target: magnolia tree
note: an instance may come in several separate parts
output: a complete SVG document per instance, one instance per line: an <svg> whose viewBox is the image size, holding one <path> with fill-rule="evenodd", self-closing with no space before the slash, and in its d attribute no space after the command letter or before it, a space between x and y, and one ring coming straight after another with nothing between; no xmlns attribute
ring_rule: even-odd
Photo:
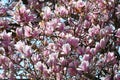
<svg viewBox="0 0 120 80"><path fill-rule="evenodd" d="M3 79L15 80L17 78L24 78L28 79L41 80L120 80L120 35L120 1L118 0L18 0L9 2L11 4L3 5L1 3L0 10L0 17L1 15L0 22L0 78Z"/></svg>

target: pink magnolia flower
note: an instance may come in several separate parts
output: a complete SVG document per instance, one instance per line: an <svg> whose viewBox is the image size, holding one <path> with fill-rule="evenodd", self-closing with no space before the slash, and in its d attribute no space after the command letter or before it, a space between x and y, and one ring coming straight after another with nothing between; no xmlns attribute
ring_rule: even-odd
<svg viewBox="0 0 120 80"><path fill-rule="evenodd" d="M45 30L46 28L45 34L51 35L52 33L53 35L53 32L56 28L58 24L60 21L59 19L55 18L54 19L50 20L52 21L46 22L46 25Z"/></svg>
<svg viewBox="0 0 120 80"><path fill-rule="evenodd" d="M97 51L96 52L96 48L92 48L91 47L90 52L92 55L96 55Z"/></svg>
<svg viewBox="0 0 120 80"><path fill-rule="evenodd" d="M109 75L108 75L103 79L106 80L111 80L111 76Z"/></svg>
<svg viewBox="0 0 120 80"><path fill-rule="evenodd" d="M84 54L83 59L83 60L88 61L90 60L90 55L89 54Z"/></svg>
<svg viewBox="0 0 120 80"><path fill-rule="evenodd" d="M57 47L55 43L49 43L47 47L47 49L48 49L52 51L56 51Z"/></svg>
<svg viewBox="0 0 120 80"><path fill-rule="evenodd" d="M113 27L111 26L106 26L105 28L106 34L111 34L113 31Z"/></svg>
<svg viewBox="0 0 120 80"><path fill-rule="evenodd" d="M53 33L54 29L54 27L53 26L50 26L46 27L46 29L45 34L50 35Z"/></svg>
<svg viewBox="0 0 120 80"><path fill-rule="evenodd" d="M51 16L52 12L50 8L50 6L49 8L48 6L44 8L44 10L43 19L48 20Z"/></svg>
<svg viewBox="0 0 120 80"><path fill-rule="evenodd" d="M55 65L54 67L53 65L53 72L58 73L62 70L61 69L60 66Z"/></svg>
<svg viewBox="0 0 120 80"><path fill-rule="evenodd" d="M76 60L74 61L69 63L69 67L71 68L75 68L78 67L79 63L80 62Z"/></svg>
<svg viewBox="0 0 120 80"><path fill-rule="evenodd" d="M22 28L18 28L17 27L16 32L18 36L22 36L23 35L23 31Z"/></svg>
<svg viewBox="0 0 120 80"><path fill-rule="evenodd" d="M101 43L96 43L95 47L97 52L98 51L101 49L100 44Z"/></svg>
<svg viewBox="0 0 120 80"><path fill-rule="evenodd" d="M107 40L104 38L103 37L100 41L100 46L101 48L105 48Z"/></svg>
<svg viewBox="0 0 120 80"><path fill-rule="evenodd" d="M77 53L80 55L82 55L84 51L82 47L78 47L77 49Z"/></svg>
<svg viewBox="0 0 120 80"><path fill-rule="evenodd" d="M87 72L89 68L89 62L84 60L84 62L83 60L77 69L78 70Z"/></svg>
<svg viewBox="0 0 120 80"><path fill-rule="evenodd" d="M49 50L45 50L44 52L43 50L43 54L45 57L49 56L50 52Z"/></svg>
<svg viewBox="0 0 120 80"><path fill-rule="evenodd" d="M117 31L115 36L119 38L120 38L120 27Z"/></svg>
<svg viewBox="0 0 120 80"><path fill-rule="evenodd" d="M19 4L15 10L16 11L12 14L14 19L21 23L22 22L23 23L27 23L31 21L33 21L34 17L30 12L30 10L28 9L26 9L25 5L23 5Z"/></svg>
<svg viewBox="0 0 120 80"><path fill-rule="evenodd" d="M56 75L56 79L58 80L62 80L63 79L63 75L61 73L57 73Z"/></svg>
<svg viewBox="0 0 120 80"><path fill-rule="evenodd" d="M10 23L6 20L0 20L0 28L8 28L9 30L10 26L7 24Z"/></svg>
<svg viewBox="0 0 120 80"><path fill-rule="evenodd" d="M42 64L40 60L39 63L38 61L35 65L35 68L38 70L43 71L47 69L47 67L43 62Z"/></svg>
<svg viewBox="0 0 120 80"><path fill-rule="evenodd" d="M98 25L96 26L95 26L91 28L90 27L88 31L90 36L95 36L93 35L99 34L100 30L100 26Z"/></svg>
<svg viewBox="0 0 120 80"><path fill-rule="evenodd" d="M30 37L32 34L32 28L31 28L27 26L25 26L24 29L25 34L24 32L25 37Z"/></svg>
<svg viewBox="0 0 120 80"><path fill-rule="evenodd" d="M64 16L68 14L68 10L63 6L57 7L56 5L55 13L61 16Z"/></svg>
<svg viewBox="0 0 120 80"><path fill-rule="evenodd" d="M10 32L8 33L4 30L0 35L0 37L4 40L1 41L3 46L6 47L8 47L10 45L11 41L11 37L12 33Z"/></svg>
<svg viewBox="0 0 120 80"><path fill-rule="evenodd" d="M63 58L60 58L61 65L64 67L65 66L67 66L68 62L67 60L62 57Z"/></svg>
<svg viewBox="0 0 120 80"><path fill-rule="evenodd" d="M11 61L9 64L9 67L10 69L14 69L14 65Z"/></svg>
<svg viewBox="0 0 120 80"><path fill-rule="evenodd" d="M90 21L86 20L85 19L83 26L84 24L84 28L89 28L91 24Z"/></svg>
<svg viewBox="0 0 120 80"><path fill-rule="evenodd" d="M114 52L108 52L108 53L106 57L106 62L109 62L114 60L115 59Z"/></svg>
<svg viewBox="0 0 120 80"><path fill-rule="evenodd" d="M4 74L0 74L0 79L4 79L5 75L4 77Z"/></svg>
<svg viewBox="0 0 120 80"><path fill-rule="evenodd" d="M68 72L71 76L75 76L77 74L77 70L74 68L68 68Z"/></svg>
<svg viewBox="0 0 120 80"><path fill-rule="evenodd" d="M23 48L24 50L25 43L21 41L19 41L14 45L16 50L20 52L23 52Z"/></svg>
<svg viewBox="0 0 120 80"><path fill-rule="evenodd" d="M25 45L23 49L23 53L24 53L26 57L30 57L32 55L32 51L31 46Z"/></svg>
<svg viewBox="0 0 120 80"><path fill-rule="evenodd" d="M68 54L71 50L71 45L68 43L64 44L63 43L62 50L65 54Z"/></svg>
<svg viewBox="0 0 120 80"><path fill-rule="evenodd" d="M32 37L33 37L37 38L39 34L40 33L42 32L38 29L40 28L34 28L33 32L32 33Z"/></svg>
<svg viewBox="0 0 120 80"><path fill-rule="evenodd" d="M32 57L31 58L34 64L35 64L40 60L40 56L36 54L32 54Z"/></svg>
<svg viewBox="0 0 120 80"><path fill-rule="evenodd" d="M79 39L80 38L70 37L67 39L67 42L71 45L76 48L77 46L78 48Z"/></svg>
<svg viewBox="0 0 120 80"><path fill-rule="evenodd" d="M6 58L5 56L0 56L0 65L4 63Z"/></svg>
<svg viewBox="0 0 120 80"><path fill-rule="evenodd" d="M51 53L49 56L47 63L49 66L52 66L58 62L57 58L58 60L58 53Z"/></svg>
<svg viewBox="0 0 120 80"><path fill-rule="evenodd" d="M78 0L75 5L75 7L79 9L85 6L86 3L84 1L80 0Z"/></svg>
<svg viewBox="0 0 120 80"><path fill-rule="evenodd" d="M120 80L120 73L116 73L118 74L115 74L114 78L116 79L114 80Z"/></svg>
<svg viewBox="0 0 120 80"><path fill-rule="evenodd" d="M86 53L90 53L90 47L88 47L90 46L86 47L85 51Z"/></svg>
<svg viewBox="0 0 120 80"><path fill-rule="evenodd" d="M10 41L12 33L11 32L7 33L5 29L0 35L4 41Z"/></svg>
<svg viewBox="0 0 120 80"><path fill-rule="evenodd" d="M0 8L0 16L5 16L7 12L7 9L5 8Z"/></svg>
<svg viewBox="0 0 120 80"><path fill-rule="evenodd" d="M100 29L100 36L102 36L102 37L106 35L106 30L103 28L104 29Z"/></svg>
<svg viewBox="0 0 120 80"><path fill-rule="evenodd" d="M56 27L58 31L63 31L65 27L65 24L63 23L58 23L58 25Z"/></svg>
<svg viewBox="0 0 120 80"><path fill-rule="evenodd" d="M43 72L43 76L45 77L49 77L50 73L50 70L49 69L45 69Z"/></svg>

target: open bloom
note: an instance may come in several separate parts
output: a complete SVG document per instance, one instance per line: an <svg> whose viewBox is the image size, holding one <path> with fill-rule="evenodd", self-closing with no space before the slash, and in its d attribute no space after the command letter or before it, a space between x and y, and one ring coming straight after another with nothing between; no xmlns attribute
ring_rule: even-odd
<svg viewBox="0 0 120 80"><path fill-rule="evenodd" d="M20 52L24 52L23 51L25 44L24 42L20 41L18 41L15 45L15 49Z"/></svg>
<svg viewBox="0 0 120 80"><path fill-rule="evenodd" d="M24 29L25 35L24 33L25 37L30 37L32 34L32 28L31 28L27 26L25 26Z"/></svg>
<svg viewBox="0 0 120 80"><path fill-rule="evenodd" d="M8 47L9 46L11 41L11 37L12 33L10 32L8 33L4 30L0 35L1 39L2 37L2 42L3 46Z"/></svg>
<svg viewBox="0 0 120 80"><path fill-rule="evenodd" d="M85 61L82 61L78 68L77 69L77 70L84 71L88 71L89 67L89 62L84 60Z"/></svg>
<svg viewBox="0 0 120 80"><path fill-rule="evenodd" d="M44 63L41 63L40 61L36 63L35 66L36 69L42 71L48 68L47 67Z"/></svg>
<svg viewBox="0 0 120 80"><path fill-rule="evenodd" d="M26 57L30 57L32 55L32 51L31 46L25 45L23 50L23 54L24 53Z"/></svg>
<svg viewBox="0 0 120 80"><path fill-rule="evenodd" d="M64 16L68 14L68 10L63 6L59 6L61 7L56 7L56 11L55 9L56 14L59 14L60 16Z"/></svg>
<svg viewBox="0 0 120 80"><path fill-rule="evenodd" d="M44 10L43 19L47 20L48 19L51 17L52 12L50 8L51 7L45 7Z"/></svg>
<svg viewBox="0 0 120 80"><path fill-rule="evenodd" d="M19 22L27 23L31 21L33 21L34 17L30 12L30 10L29 9L25 9L27 8L23 5L19 5L21 4L17 5L20 7L18 8L19 7L16 8L14 13L12 14L14 19L18 21Z"/></svg>
<svg viewBox="0 0 120 80"><path fill-rule="evenodd" d="M108 52L107 56L106 57L106 61L109 62L114 60L115 58L114 53L112 52Z"/></svg>
<svg viewBox="0 0 120 80"><path fill-rule="evenodd" d="M22 28L16 28L16 32L18 36L22 36L23 35L23 31Z"/></svg>
<svg viewBox="0 0 120 80"><path fill-rule="evenodd" d="M68 43L64 44L63 43L62 49L65 54L68 54L71 50L71 45Z"/></svg>
<svg viewBox="0 0 120 80"><path fill-rule="evenodd" d="M93 35L99 34L100 30L100 26L98 24L97 26L93 26L91 29L90 27L88 31L90 36L95 36Z"/></svg>

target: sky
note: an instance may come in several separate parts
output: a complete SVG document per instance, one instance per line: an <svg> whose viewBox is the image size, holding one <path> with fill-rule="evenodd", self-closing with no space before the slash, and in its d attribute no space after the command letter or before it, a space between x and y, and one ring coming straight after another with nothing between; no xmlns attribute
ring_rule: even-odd
<svg viewBox="0 0 120 80"><path fill-rule="evenodd" d="M7 1L9 0L1 0L1 1L4 5L9 2Z"/></svg>

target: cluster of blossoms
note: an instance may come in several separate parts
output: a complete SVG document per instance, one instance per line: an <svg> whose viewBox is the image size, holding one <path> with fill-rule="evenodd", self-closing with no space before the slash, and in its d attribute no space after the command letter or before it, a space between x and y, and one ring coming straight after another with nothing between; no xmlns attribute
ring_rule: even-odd
<svg viewBox="0 0 120 80"><path fill-rule="evenodd" d="M119 0L20 0L17 2L13 2L8 8L0 7L0 65L0 79L5 79L16 80L16 78L22 78L20 79L27 78L37 80L95 80L120 80L120 21L119 23L120 17L120 4ZM8 13L10 19L2 17L4 16L8 17Z"/></svg>

